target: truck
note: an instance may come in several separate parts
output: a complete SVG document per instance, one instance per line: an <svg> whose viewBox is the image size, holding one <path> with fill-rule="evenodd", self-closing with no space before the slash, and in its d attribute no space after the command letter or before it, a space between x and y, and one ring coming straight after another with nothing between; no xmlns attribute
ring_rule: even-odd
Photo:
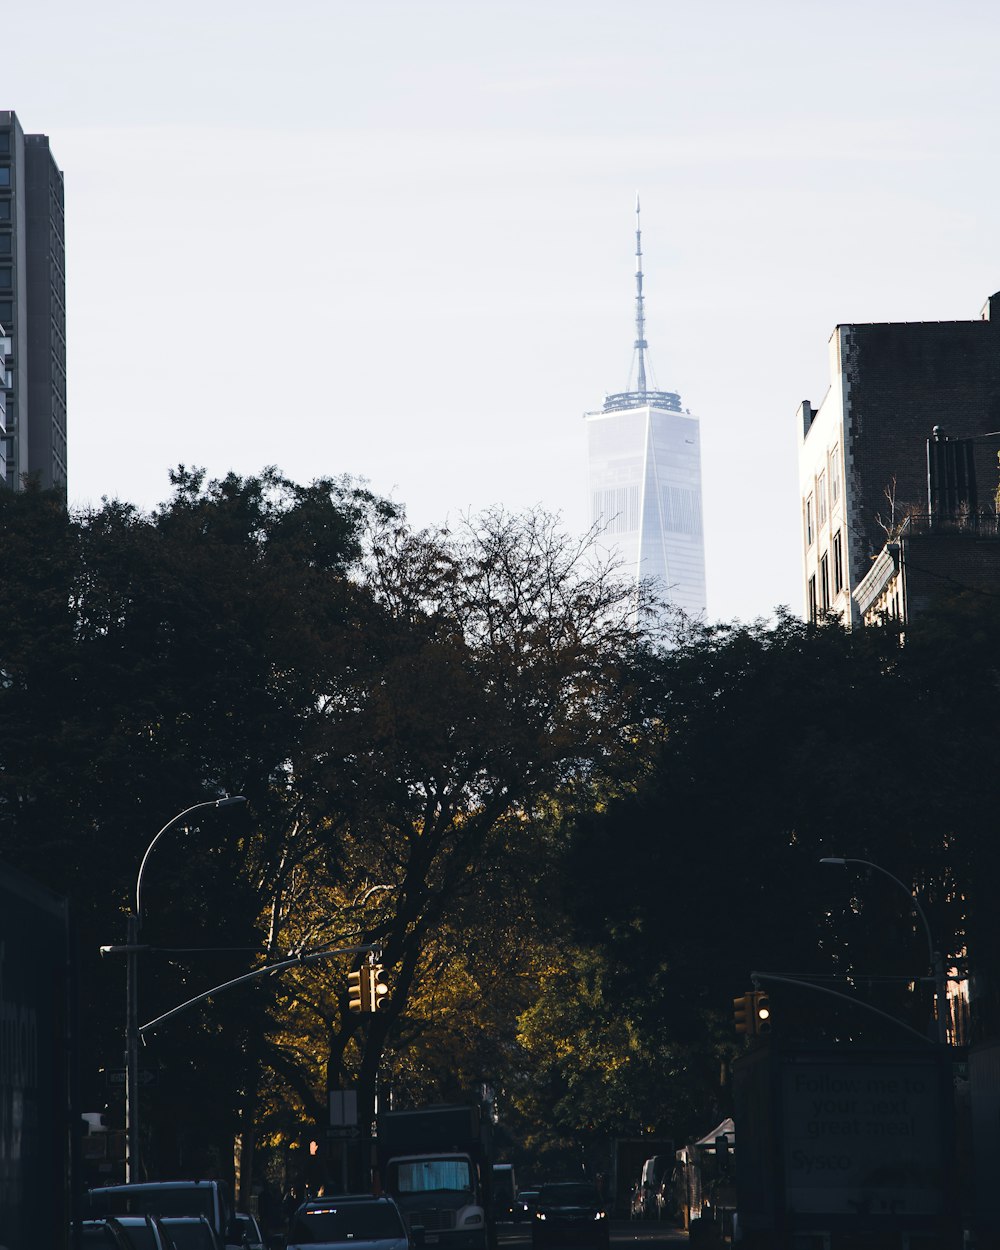
<svg viewBox="0 0 1000 1250"><path fill-rule="evenodd" d="M769 1044L739 1057L734 1066L736 1231L745 1250L790 1250L796 1246L878 1245L889 1250L903 1250L915 1243L948 1247L961 1245L961 1220L956 1160L953 1075L950 1061L941 1047L879 1049L844 1045L782 1048Z"/></svg>
<svg viewBox="0 0 1000 1250"><path fill-rule="evenodd" d="M494 1214L496 1220L506 1220L513 1219L515 1214L515 1206L518 1192L514 1168L511 1163L493 1163L493 1186Z"/></svg>
<svg viewBox="0 0 1000 1250"><path fill-rule="evenodd" d="M377 1120L377 1158L381 1187L395 1199L411 1234L421 1228L424 1244L448 1250L493 1250L496 1244L495 1212L493 1201L493 1128L491 1118L480 1105L441 1105L379 1113Z"/></svg>
<svg viewBox="0 0 1000 1250"><path fill-rule="evenodd" d="M75 1189L79 1135L74 1132L72 1043L74 1019L68 908L66 901L5 865L0 865L0 1239L7 1250L28 1250L39 1245L57 1250L66 1247L78 1200Z"/></svg>

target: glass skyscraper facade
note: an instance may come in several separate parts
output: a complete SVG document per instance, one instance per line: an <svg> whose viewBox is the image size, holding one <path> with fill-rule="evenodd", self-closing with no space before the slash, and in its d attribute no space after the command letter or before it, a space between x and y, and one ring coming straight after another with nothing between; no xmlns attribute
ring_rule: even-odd
<svg viewBox="0 0 1000 1250"><path fill-rule="evenodd" d="M658 597L692 617L702 616L707 608L702 518L699 420L681 409L679 397L671 392L646 392L643 396L633 393L609 397L611 401L635 401L628 406L608 408L587 415L591 516L603 543L615 549L622 562L622 574L636 580L649 580Z"/></svg>
<svg viewBox="0 0 1000 1250"><path fill-rule="evenodd" d="M658 599L692 617L703 617L707 607L702 515L700 434L698 419L682 408L678 393L647 389L641 237L636 201L636 388L607 396L602 410L587 414L591 520L602 542L618 554L624 577L649 582Z"/></svg>

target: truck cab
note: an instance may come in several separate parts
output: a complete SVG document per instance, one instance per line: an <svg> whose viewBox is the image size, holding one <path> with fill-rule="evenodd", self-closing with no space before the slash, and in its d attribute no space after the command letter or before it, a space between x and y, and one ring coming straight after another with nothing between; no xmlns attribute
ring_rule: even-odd
<svg viewBox="0 0 1000 1250"><path fill-rule="evenodd" d="M477 1166L468 1154L441 1154L436 1156L422 1155L399 1156L389 1159L384 1180L386 1188L396 1201L410 1230L423 1227L425 1245L445 1244L457 1250L481 1250L486 1243L487 1214L482 1199Z"/></svg>
<svg viewBox="0 0 1000 1250"><path fill-rule="evenodd" d="M378 1119L378 1151L382 1188L396 1200L411 1234L421 1228L424 1246L439 1246L447 1250L489 1250L495 1240L495 1224L492 1206L492 1164L490 1127L481 1120L478 1107L438 1107L385 1113Z"/></svg>

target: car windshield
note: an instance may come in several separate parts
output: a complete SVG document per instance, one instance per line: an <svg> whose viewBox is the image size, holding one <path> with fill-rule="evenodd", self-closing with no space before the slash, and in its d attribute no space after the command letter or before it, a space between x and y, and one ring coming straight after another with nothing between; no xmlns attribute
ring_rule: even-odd
<svg viewBox="0 0 1000 1250"><path fill-rule="evenodd" d="M85 1247L117 1247L121 1244L107 1225L102 1223L98 1224L83 1225L81 1232L81 1244Z"/></svg>
<svg viewBox="0 0 1000 1250"><path fill-rule="evenodd" d="M91 1190L91 1203L94 1209L101 1214L122 1215L147 1213L166 1216L195 1215L203 1214L210 1219L214 1216L213 1192L210 1187L198 1188L192 1185L180 1186L158 1185L150 1188L137 1186L105 1191Z"/></svg>
<svg viewBox="0 0 1000 1250"><path fill-rule="evenodd" d="M391 1189L398 1194L424 1193L437 1191L471 1192L473 1187L469 1161L460 1159L427 1159L411 1162L402 1162L395 1165L391 1182Z"/></svg>
<svg viewBox="0 0 1000 1250"><path fill-rule="evenodd" d="M298 1243L303 1244L353 1240L403 1239L405 1233L398 1211L386 1203L352 1203L343 1205L303 1210L296 1214L288 1239L290 1244Z"/></svg>
<svg viewBox="0 0 1000 1250"><path fill-rule="evenodd" d="M164 1225L176 1250L216 1250L217 1242L209 1226L203 1220L164 1220Z"/></svg>
<svg viewBox="0 0 1000 1250"><path fill-rule="evenodd" d="M567 1183L544 1186L539 1192L539 1205L564 1206L599 1206L599 1197L596 1189L592 1186L579 1183Z"/></svg>
<svg viewBox="0 0 1000 1250"><path fill-rule="evenodd" d="M136 1250L159 1250L160 1244L157 1240L152 1227L146 1223L129 1223L123 1225L127 1234L130 1246L134 1246Z"/></svg>

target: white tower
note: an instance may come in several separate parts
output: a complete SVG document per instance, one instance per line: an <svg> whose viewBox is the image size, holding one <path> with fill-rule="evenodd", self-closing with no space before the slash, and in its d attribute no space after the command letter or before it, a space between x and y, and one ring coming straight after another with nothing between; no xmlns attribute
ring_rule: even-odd
<svg viewBox="0 0 1000 1250"><path fill-rule="evenodd" d="M607 395L601 411L587 413L591 518L604 541L618 552L626 576L650 582L657 596L690 617L704 616L706 599L701 492L700 433L698 420L682 408L678 393L647 389L645 325L639 196L636 200L636 333L633 358L636 389Z"/></svg>

